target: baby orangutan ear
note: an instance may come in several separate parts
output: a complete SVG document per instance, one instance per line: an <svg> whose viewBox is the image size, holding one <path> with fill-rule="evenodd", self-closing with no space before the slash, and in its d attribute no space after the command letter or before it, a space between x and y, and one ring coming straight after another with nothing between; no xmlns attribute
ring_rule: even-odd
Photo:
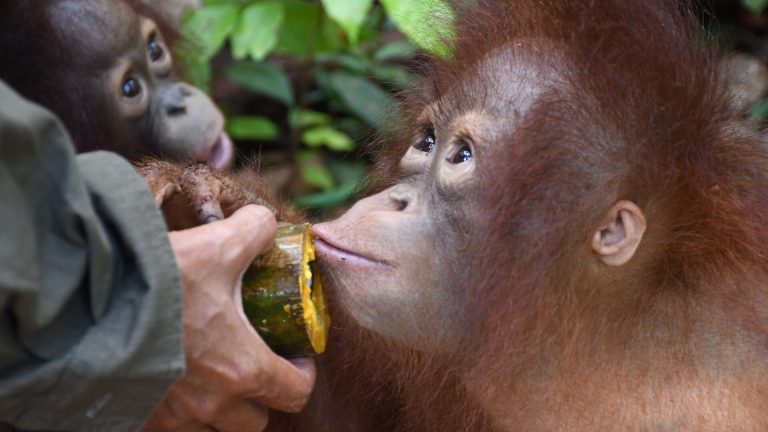
<svg viewBox="0 0 768 432"><path fill-rule="evenodd" d="M591 241L591 247L601 261L610 266L620 266L628 262L634 255L643 237L646 227L646 219L641 209L631 201L618 201L608 212L601 225L595 232Z"/></svg>

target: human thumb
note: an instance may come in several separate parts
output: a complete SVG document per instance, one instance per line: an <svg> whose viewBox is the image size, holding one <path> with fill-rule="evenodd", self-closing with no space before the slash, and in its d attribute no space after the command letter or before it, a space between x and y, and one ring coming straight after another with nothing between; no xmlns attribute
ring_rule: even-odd
<svg viewBox="0 0 768 432"><path fill-rule="evenodd" d="M274 243L277 227L277 223L271 211L262 206L248 205L238 210L230 217L215 223L220 225L227 238L221 239L228 247L239 252L235 258L234 264L244 268L253 261L255 257L268 251Z"/></svg>

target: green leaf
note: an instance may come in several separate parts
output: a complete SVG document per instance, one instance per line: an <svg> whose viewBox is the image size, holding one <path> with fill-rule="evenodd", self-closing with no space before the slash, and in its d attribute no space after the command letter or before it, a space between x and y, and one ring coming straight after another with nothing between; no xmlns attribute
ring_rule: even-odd
<svg viewBox="0 0 768 432"><path fill-rule="evenodd" d="M314 44L314 50L316 53L325 52L339 52L347 50L349 46L349 39L344 29L340 27L338 23L326 15L322 15L322 23L319 32L317 44ZM363 33L362 30L358 39L358 43L362 42Z"/></svg>
<svg viewBox="0 0 768 432"><path fill-rule="evenodd" d="M752 120L759 121L765 119L768 115L768 99L763 99L755 104L750 111L750 116Z"/></svg>
<svg viewBox="0 0 768 432"><path fill-rule="evenodd" d="M235 65L228 70L226 74L229 79L254 92L271 97L291 107L294 103L294 96L292 87L290 82L282 70L266 62L257 63L253 62L242 62Z"/></svg>
<svg viewBox="0 0 768 432"><path fill-rule="evenodd" d="M284 53L295 55L301 57L306 57L315 49L317 34L321 20L321 15L322 11L320 6L316 4L300 1L290 1L286 0L283 5L285 16L284 23L281 29L277 46L277 50Z"/></svg>
<svg viewBox="0 0 768 432"><path fill-rule="evenodd" d="M210 93L210 86L212 75L211 67L209 61L201 62L189 63L182 65L185 78L192 84L207 93Z"/></svg>
<svg viewBox="0 0 768 432"><path fill-rule="evenodd" d="M416 78L405 69L404 67L392 65L379 65L372 68L373 76L380 82L388 85L398 90L410 89L416 84Z"/></svg>
<svg viewBox="0 0 768 432"><path fill-rule="evenodd" d="M443 0L380 0L390 18L401 31L413 42L422 48L442 57L449 57L451 50L447 41L451 40L454 34L453 25L454 15L452 10Z"/></svg>
<svg viewBox="0 0 768 432"><path fill-rule="evenodd" d="M316 147L325 146L332 150L341 152L354 150L355 145L352 139L345 134L331 127L325 126L320 126L305 131L302 135L302 142L311 147Z"/></svg>
<svg viewBox="0 0 768 432"><path fill-rule="evenodd" d="M244 9L241 15L240 22L232 37L232 54L237 59L242 59L248 56L257 61L263 60L274 48L277 44L279 31L284 19L284 9L282 3L278 0L267 0L254 3Z"/></svg>
<svg viewBox="0 0 768 432"><path fill-rule="evenodd" d="M357 44L368 43L373 46L380 46L382 39L385 39L383 32L388 32L391 30L391 26L387 27L388 21L384 9L374 2L375 6L371 10L366 18L360 31L360 35ZM366 46L366 52L368 49Z"/></svg>
<svg viewBox="0 0 768 432"><path fill-rule="evenodd" d="M235 4L239 4L241 5L250 1L252 0L203 0L203 5L207 6L214 5L222 5L226 4L230 5Z"/></svg>
<svg viewBox="0 0 768 432"><path fill-rule="evenodd" d="M322 3L328 15L343 28L349 37L352 44L356 44L359 37L360 30L373 3L373 0L322 0Z"/></svg>
<svg viewBox="0 0 768 432"><path fill-rule="evenodd" d="M202 61L207 61L219 51L227 38L233 31L237 22L239 5L235 4L222 4L205 7L191 12L186 18L183 24L181 33L185 39L190 40L195 46L194 55Z"/></svg>
<svg viewBox="0 0 768 432"><path fill-rule="evenodd" d="M370 134L370 126L362 120L356 117L342 117L340 118L334 118L334 126L338 129L344 131L349 137L361 137Z"/></svg>
<svg viewBox="0 0 768 432"><path fill-rule="evenodd" d="M339 96L346 107L352 112L364 120L370 125L380 128L384 126L388 114L392 112L396 105L391 95L369 80L346 72L339 71L328 75L328 83Z"/></svg>
<svg viewBox="0 0 768 432"><path fill-rule="evenodd" d="M302 178L311 185L327 191L335 187L335 183L332 175L327 167L314 161L307 161L302 163L301 170Z"/></svg>
<svg viewBox="0 0 768 432"><path fill-rule="evenodd" d="M404 59L411 58L415 53L415 48L411 43L405 40L399 40L390 43L384 46L377 51L374 56L375 59L381 61Z"/></svg>
<svg viewBox="0 0 768 432"><path fill-rule="evenodd" d="M304 128L316 126L325 126L331 123L332 119L331 116L325 113L304 109L295 109L289 113L289 123L292 128Z"/></svg>
<svg viewBox="0 0 768 432"><path fill-rule="evenodd" d="M367 163L360 160L349 159L337 160L331 159L328 164L331 171L339 183L346 183L350 182L361 183L366 177L370 169Z"/></svg>
<svg viewBox="0 0 768 432"><path fill-rule="evenodd" d="M765 10L768 5L768 0L742 0L744 7L756 14L761 14Z"/></svg>
<svg viewBox="0 0 768 432"><path fill-rule="evenodd" d="M328 191L299 198L296 200L296 204L300 207L305 208L316 208L320 209L325 208L330 208L338 206L344 203L352 197L358 190L358 182L353 181L341 184L339 187Z"/></svg>
<svg viewBox="0 0 768 432"><path fill-rule="evenodd" d="M332 70L340 66L351 72L358 74L363 74L369 69L369 63L367 59L359 55L344 53L329 53L325 54L319 54L315 56L315 60L320 63L329 64L333 65Z"/></svg>
<svg viewBox="0 0 768 432"><path fill-rule="evenodd" d="M230 118L227 125L227 131L233 139L270 141L278 138L279 134L279 129L272 121L265 117L257 116L239 116Z"/></svg>

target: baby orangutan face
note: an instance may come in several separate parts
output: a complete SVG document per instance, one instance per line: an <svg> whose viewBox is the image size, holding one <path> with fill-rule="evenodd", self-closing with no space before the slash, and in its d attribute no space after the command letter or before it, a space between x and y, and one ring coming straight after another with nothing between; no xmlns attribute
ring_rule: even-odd
<svg viewBox="0 0 768 432"><path fill-rule="evenodd" d="M233 144L223 130L224 118L210 98L197 88L181 81L175 73L171 53L157 24L152 20L138 14L122 1L96 0L54 1L48 9L49 18L69 55L68 64L63 65L76 80L81 96L75 103L81 109L93 109L92 127L96 125L103 129L104 138L102 143L86 142L78 143L79 149L105 148L114 150L130 158L144 154L150 154L180 161L188 160L205 162L214 169L222 169L230 166L234 153Z"/></svg>

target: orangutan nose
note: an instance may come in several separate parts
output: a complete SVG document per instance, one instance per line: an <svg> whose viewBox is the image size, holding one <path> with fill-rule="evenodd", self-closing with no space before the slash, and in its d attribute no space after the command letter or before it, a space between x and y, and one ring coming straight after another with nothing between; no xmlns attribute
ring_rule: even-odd
<svg viewBox="0 0 768 432"><path fill-rule="evenodd" d="M389 193L389 197L393 210L400 212L405 211L413 204L414 200L414 192L411 190L395 189L397 190L393 190Z"/></svg>

